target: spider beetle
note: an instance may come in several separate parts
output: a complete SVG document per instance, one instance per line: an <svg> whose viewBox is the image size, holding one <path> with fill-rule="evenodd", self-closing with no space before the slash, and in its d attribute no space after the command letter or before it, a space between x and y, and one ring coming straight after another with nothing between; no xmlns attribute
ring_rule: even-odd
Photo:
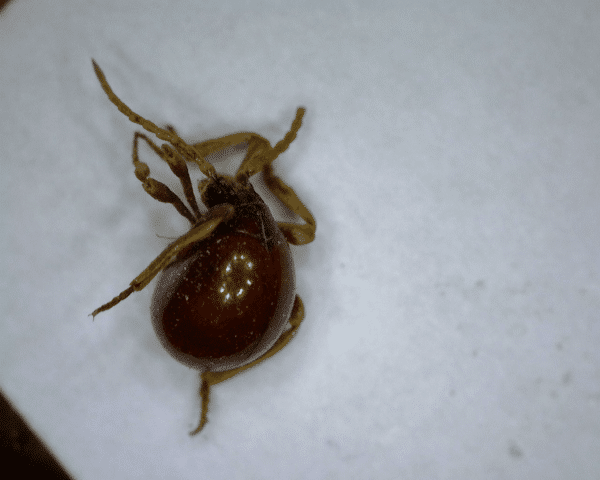
<svg viewBox="0 0 600 480"><path fill-rule="evenodd" d="M133 293L144 288L161 272L151 303L152 324L162 345L176 360L200 371L201 412L199 426L189 434L198 434L207 422L209 388L263 361L283 348L295 334L304 316L303 302L295 292L294 269L289 245L304 245L314 240L316 224L312 215L289 186L273 174L272 163L293 142L301 125L304 109L299 107L289 132L273 148L263 136L248 132L237 133L194 144L185 143L172 127L161 128L132 111L115 95L98 65L92 60L96 75L109 100L132 122L139 125L165 143L159 146L143 133L134 133L132 158L136 175L149 195L158 201L172 204L191 224L190 230L173 242L119 295L93 312L94 316L113 307ZM150 177L149 167L138 159L138 140L144 140L179 178L188 206L164 184ZM304 225L276 222L267 206L249 183L249 178L261 171L267 187L286 207L304 220ZM239 144L247 144L247 152L234 177L220 175L205 158L211 154ZM207 210L201 211L195 197L186 162L195 162L206 178L199 182L200 197Z"/></svg>

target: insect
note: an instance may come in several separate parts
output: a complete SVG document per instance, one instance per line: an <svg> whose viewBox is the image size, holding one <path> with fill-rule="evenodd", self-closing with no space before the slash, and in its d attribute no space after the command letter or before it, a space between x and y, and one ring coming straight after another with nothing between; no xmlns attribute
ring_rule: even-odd
<svg viewBox="0 0 600 480"><path fill-rule="evenodd" d="M303 303L295 291L294 267L288 244L305 245L315 238L316 224L314 218L292 189L273 173L272 162L293 142L301 125L304 109L299 107L289 132L273 147L266 138L254 133L237 133L193 144L185 143L172 127L161 128L132 111L113 92L99 66L92 60L96 75L109 100L132 122L139 125L165 143L159 146L143 133L134 133L132 156L135 174L148 194L158 201L172 204L191 224L189 231L174 241L119 295L93 312L94 316L115 306L135 291L143 290L160 272L151 305L152 324L162 344L175 359L200 371L200 392L201 408L199 426L189 434L198 434L207 422L210 388L215 385L263 361L283 348L297 331L304 317ZM149 166L138 157L138 143L142 139L170 168L182 185L187 205L164 184L150 177ZM304 224L276 222L267 206L249 183L249 178L262 171L266 186L290 210L304 220ZM206 159L208 155L239 144L247 144L246 155L234 176L220 175ZM196 200L186 162L195 162L205 177L198 183L200 198L206 209L201 210Z"/></svg>

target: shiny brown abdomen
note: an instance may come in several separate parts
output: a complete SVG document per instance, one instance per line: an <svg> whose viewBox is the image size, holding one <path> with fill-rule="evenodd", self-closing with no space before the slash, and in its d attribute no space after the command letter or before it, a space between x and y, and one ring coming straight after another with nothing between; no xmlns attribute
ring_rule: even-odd
<svg viewBox="0 0 600 480"><path fill-rule="evenodd" d="M154 294L152 309L153 325L164 347L178 360L192 367L213 371L219 371L239 367L259 357L269 349L286 327L294 297L294 271L289 247L269 212L261 210L260 214L238 218L233 223L220 225L209 238L195 246L187 256L165 269L160 278Z"/></svg>

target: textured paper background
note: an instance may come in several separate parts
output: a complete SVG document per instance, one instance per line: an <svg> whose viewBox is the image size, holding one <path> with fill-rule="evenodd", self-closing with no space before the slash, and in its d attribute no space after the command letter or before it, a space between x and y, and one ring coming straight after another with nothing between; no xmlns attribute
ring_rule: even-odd
<svg viewBox="0 0 600 480"><path fill-rule="evenodd" d="M600 473L600 28L600 9L595 1L364 1L53 1L15 0L0 18L0 166L1 224L0 386L76 478L346 479L596 479ZM306 318L295 340L271 361L214 388L208 426L197 438L186 435L198 420L197 373L175 362L157 343L148 317L152 286L93 321L87 314L123 289L186 226L171 207L149 199L134 176L129 153L135 127L109 103L93 73L91 56L102 66L112 87L131 108L159 124L172 123L190 142L242 130L256 131L275 142L286 132L298 104L307 107L304 125L292 147L276 163L276 171L296 190L318 219L315 243L295 250L298 291L306 304ZM142 152L156 177L170 183L171 175L149 151Z"/></svg>

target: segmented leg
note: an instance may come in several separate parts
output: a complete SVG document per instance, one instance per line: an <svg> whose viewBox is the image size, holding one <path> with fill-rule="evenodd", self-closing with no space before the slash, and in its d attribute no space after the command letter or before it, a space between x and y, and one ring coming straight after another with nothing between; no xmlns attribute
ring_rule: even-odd
<svg viewBox="0 0 600 480"><path fill-rule="evenodd" d="M165 200L153 196L155 199L173 204L180 214L189 220L193 225L197 222L201 216L195 196L193 192L193 188L186 163L183 159L173 148L166 144L159 147L143 133L135 132L133 143L133 152L132 157L136 176L143 183L146 190L146 182L149 180L163 185L162 190L169 190ZM138 151L138 139L144 140L160 158L168 164L171 170L179 179L184 191L185 196L194 213L193 215L176 195L165 185L155 180L147 178L150 172L147 164L139 160Z"/></svg>
<svg viewBox="0 0 600 480"><path fill-rule="evenodd" d="M301 107L297 111L296 116L288 132L281 141L272 147L267 139L255 133L249 132L242 132L204 141L193 145L200 156L204 157L227 148L245 143L249 146L245 157L235 175L236 180L240 181L243 177L248 178L261 171L265 166L273 162L279 154L286 150L296 137L298 131L301 125L305 109Z"/></svg>
<svg viewBox="0 0 600 480"><path fill-rule="evenodd" d="M107 95L109 99L122 113L128 117L131 122L138 124L151 133L155 134L160 139L170 143L179 154L187 161L193 161L197 163L202 173L209 177L214 177L216 172L213 166L200 155L193 146L188 144L180 138L174 130L164 129L159 127L150 121L132 111L127 105L118 98L109 85L103 72L93 59L93 66L98 79L104 91Z"/></svg>
<svg viewBox="0 0 600 480"><path fill-rule="evenodd" d="M248 178L261 171L268 165L269 165L282 153L286 150L296 137L297 133L301 126L303 116L306 110L302 107L298 107L296 116L289 130L281 141L279 141L273 148L265 138L255 134L248 141L248 151L235 176L236 180L240 180L245 177Z"/></svg>
<svg viewBox="0 0 600 480"><path fill-rule="evenodd" d="M95 310L91 315L95 317L98 313L108 310L116 305L126 298L135 291L140 291L147 286L156 275L174 261L184 252L186 248L208 237L222 221L226 221L233 217L235 211L233 206L225 204L212 208L202 219L202 223L194 227L187 233L168 246L142 273L131 282L129 287L112 300Z"/></svg>
<svg viewBox="0 0 600 480"><path fill-rule="evenodd" d="M239 373L260 363L275 354L288 344L298 329L304 317L304 308L303 303L299 296L296 296L289 321L292 327L282 333L276 342L267 352L257 359L246 365L234 369L221 372L203 372L200 377L201 416L199 426L189 434L194 435L200 432L207 422L207 418L209 401L210 387L230 378Z"/></svg>
<svg viewBox="0 0 600 480"><path fill-rule="evenodd" d="M251 132L240 132L238 133L232 134L208 140L194 144L193 147L204 157L214 153L218 152L227 148L243 144L243 143L252 144L257 142L261 142L267 145L267 149L271 147L268 141L259 135Z"/></svg>
<svg viewBox="0 0 600 480"><path fill-rule="evenodd" d="M294 245L303 245L311 242L315 239L316 225L314 217L306 207L300 200L294 190L290 187L278 177L273 174L273 170L271 165L266 165L263 170L264 180L266 185L269 189L285 206L298 215L307 223L304 225L299 225L294 223L282 222L278 222L279 227L288 242Z"/></svg>

